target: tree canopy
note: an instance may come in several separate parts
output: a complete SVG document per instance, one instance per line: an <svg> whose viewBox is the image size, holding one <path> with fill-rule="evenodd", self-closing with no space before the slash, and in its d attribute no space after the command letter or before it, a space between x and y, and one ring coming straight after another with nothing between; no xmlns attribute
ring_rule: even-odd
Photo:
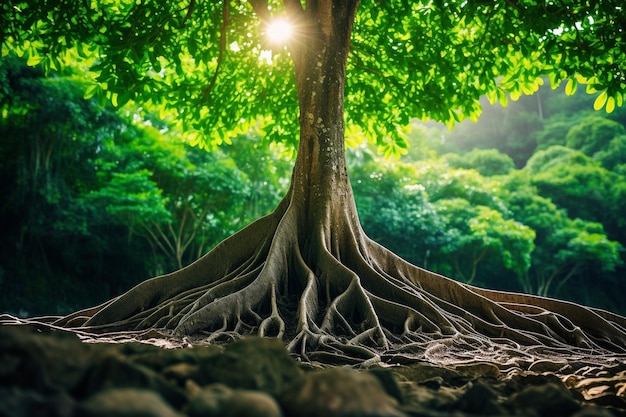
<svg viewBox="0 0 626 417"><path fill-rule="evenodd" d="M474 121L480 114L479 98L485 94L493 103L535 92L546 76L554 86L567 79L567 92L572 93L582 83L590 91L602 91L595 104L609 111L622 104L626 85L623 65L626 49L623 30L625 13L620 1L584 2L564 1L547 4L541 1L478 2L436 0L425 2L362 2L355 18L348 69L345 116L350 137L372 140L389 153L398 154L406 150L406 141L397 129L414 117L442 121L451 124L470 116ZM206 146L217 145L261 122L270 138L294 144L297 138L297 100L290 51L283 45L273 44L263 36L270 21L269 11L257 19L252 8L264 8L266 1L104 1L78 2L63 0L54 3L31 1L12 1L2 4L0 42L4 54L11 50L50 70L79 61L90 69L87 95L106 96L120 106L130 100L159 109L161 116L170 122L183 124L191 142ZM270 2L271 14L288 16L296 31L290 45L307 43L307 27L287 6L298 1L286 1L285 7ZM314 1L307 8L329 8L331 3Z"/></svg>

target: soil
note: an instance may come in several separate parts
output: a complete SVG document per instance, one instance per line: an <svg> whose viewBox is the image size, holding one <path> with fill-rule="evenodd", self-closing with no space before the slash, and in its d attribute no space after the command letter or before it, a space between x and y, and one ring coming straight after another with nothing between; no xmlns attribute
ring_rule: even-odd
<svg viewBox="0 0 626 417"><path fill-rule="evenodd" d="M98 417L103 416L156 417L246 416L283 417L411 417L517 416L540 417L556 416L591 417L626 416L626 363L598 372L588 367L579 367L556 360L536 363L531 371L513 367L505 371L487 362L445 365L421 361L402 364L381 362L368 367L343 366L301 361L289 355L282 342L272 338L243 338L224 345L186 345L184 340L177 347L156 335L141 342L109 338L85 339L74 333L33 325L0 325L0 416Z"/></svg>

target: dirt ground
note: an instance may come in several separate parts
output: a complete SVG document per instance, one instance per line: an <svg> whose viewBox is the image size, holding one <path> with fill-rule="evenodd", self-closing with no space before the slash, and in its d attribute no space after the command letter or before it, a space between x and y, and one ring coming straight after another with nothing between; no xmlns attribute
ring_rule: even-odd
<svg viewBox="0 0 626 417"><path fill-rule="evenodd" d="M355 417L409 417L519 416L538 417L559 416L588 417L626 416L626 364L622 363L598 373L584 367L572 367L558 360L535 364L532 370L510 369L505 371L487 362L443 366L426 362L389 363L381 362L366 369L301 361L290 356L278 339L246 338L221 346L192 346L172 348L167 341L156 338L141 342L113 340L84 341L72 333L32 326L0 325L0 417L38 416L61 417L85 416L190 417L212 416Z"/></svg>

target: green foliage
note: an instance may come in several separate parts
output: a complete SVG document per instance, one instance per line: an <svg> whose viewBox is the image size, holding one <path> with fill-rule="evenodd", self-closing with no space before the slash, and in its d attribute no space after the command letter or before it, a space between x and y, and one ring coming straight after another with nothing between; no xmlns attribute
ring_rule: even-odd
<svg viewBox="0 0 626 417"><path fill-rule="evenodd" d="M534 248L533 242L535 235L533 230L526 226L513 220L505 219L502 213L484 206L474 206L466 200L457 198L437 201L436 206L446 221L446 230L450 237L447 244L440 249L442 255L449 258L448 262L454 267L454 275L469 283L473 282L477 275L478 264L487 259L492 266L498 262L516 274L524 274L530 266L531 254Z"/></svg>
<svg viewBox="0 0 626 417"><path fill-rule="evenodd" d="M461 155L455 154L447 154L445 157L448 164L454 168L474 169L484 176L505 175L511 172L515 167L513 160L507 155L495 149L474 149L466 154Z"/></svg>
<svg viewBox="0 0 626 417"><path fill-rule="evenodd" d="M247 195L243 201L243 217L244 223L250 222L272 211L283 196L287 189L292 166L291 160L294 154L283 146L270 142L267 137L257 133L250 132L234 138L231 145L227 146L224 150L234 163L245 175L245 180L248 185Z"/></svg>
<svg viewBox="0 0 626 417"><path fill-rule="evenodd" d="M568 131L566 138L566 145L570 148L579 150L588 155L593 157L599 151L605 149L608 145L615 137L626 134L626 130L624 126L614 121L597 116L593 116L585 119Z"/></svg>
<svg viewBox="0 0 626 417"><path fill-rule="evenodd" d="M360 216L367 233L378 241L393 249L402 256L411 261L470 283L479 276L483 284L490 279L483 272L490 269L508 269L516 273L523 273L529 268L534 234L532 230L510 218L510 214L496 195L497 186L472 170L452 169L443 163L432 160L416 164L371 162L365 165L353 167L353 186Z"/></svg>
<svg viewBox="0 0 626 417"><path fill-rule="evenodd" d="M393 250L400 256L422 265L429 265L429 255L447 239L444 222L434 206L429 200L425 189L415 178L415 168L405 164L381 165L378 161L355 165L352 170L352 183L360 217L368 234L378 242Z"/></svg>
<svg viewBox="0 0 626 417"><path fill-rule="evenodd" d="M621 135L613 138L604 148L597 151L593 156L593 158L601 163L603 167L620 175L624 176L626 173L623 168L626 167L626 135Z"/></svg>
<svg viewBox="0 0 626 417"><path fill-rule="evenodd" d="M484 95L503 104L536 91L546 75L553 85L569 78L566 91L572 94L579 83L588 83L590 91L600 91L595 105L609 110L622 103L626 85L622 81L620 65L626 53L623 33L613 29L623 24L623 11L620 2L573 3L546 7L543 2L505 3L452 1L410 2L395 0L382 3L364 2L359 8L354 26L347 84L346 118L350 126L363 132L388 155L406 154L407 139L396 127L408 125L411 117L439 120L451 126L467 117L476 120L482 109L478 99ZM297 135L295 82L289 54L278 47L271 51L271 65L266 58L270 49L262 37L262 29L247 2L210 2L112 1L108 2L59 0L55 2L25 2L0 6L0 42L4 54L15 51L32 65L39 64L50 70L78 60L91 69L87 96L106 96L120 106L132 99L157 110L161 116L178 125L192 143L211 146L230 141L261 119L272 139L293 144ZM305 28L299 28L300 36L306 36Z"/></svg>
<svg viewBox="0 0 626 417"><path fill-rule="evenodd" d="M106 299L137 280L147 276L144 256L130 256L142 253L142 249L118 238L119 230L110 225L103 229L107 213L80 197L98 185L98 177L93 164L98 155L102 138L119 129L122 121L107 109L100 108L95 102L82 100L82 90L73 82L60 77L42 78L42 72L25 66L19 59L8 57L0 60L0 77L1 83L0 106L2 113L0 120L0 185L3 198L0 213L2 236L0 240L0 268L4 273L0 301L4 310L26 309L32 313L65 312L77 309L77 303L91 304ZM111 269L119 268L116 274L105 279L104 263ZM82 285L75 285L80 278Z"/></svg>
<svg viewBox="0 0 626 417"><path fill-rule="evenodd" d="M601 167L599 163L578 151L563 147L551 147L534 155L529 161L526 168L532 175L532 183L537 186L542 194L549 197L559 206L567 209L571 216L601 222L605 221L616 207L610 207L615 203L613 189L614 185L624 181L623 177L618 176Z"/></svg>
<svg viewBox="0 0 626 417"><path fill-rule="evenodd" d="M223 152L208 153L179 140L176 132L139 110L121 116L99 106L95 99L84 100L84 87L73 78L54 76L44 79L42 72L25 66L19 59L8 57L0 60L0 77L2 84L0 130L0 174L3 198L0 212L3 235L0 241L0 268L2 272L0 304L3 311L25 309L31 313L61 313L96 304L148 277L174 269L194 260L224 238L255 218L262 209L275 206L286 185L287 161L268 147L262 162L255 160L262 148L251 145L253 141L242 138L238 151L232 153L243 166ZM251 182L247 172L258 182L262 180L277 188L265 195L268 187ZM250 168L253 162L257 162L259 173ZM245 202L255 200L255 211Z"/></svg>
<svg viewBox="0 0 626 417"><path fill-rule="evenodd" d="M86 2L78 3L69 0L50 3L26 3L14 8L4 7L1 16L3 30L0 39L4 51L12 50L47 69L58 69L74 62L82 62L90 68L86 97L106 97L119 107L132 100L152 109L186 135L192 143L210 147L230 141L233 136L243 133L262 116L274 138L294 143L296 129L295 120L292 116L296 111L295 89L290 61L277 55L270 66L259 60L263 47L251 8L242 3L226 6L221 2L195 2L182 6L178 3L155 1ZM220 31L225 18L227 30ZM261 72L261 77L249 76Z"/></svg>
<svg viewBox="0 0 626 417"><path fill-rule="evenodd" d="M4 60L0 69L0 105L2 125L1 172L7 186L2 216L7 236L1 252L20 260L0 273L30 278L23 285L12 279L9 294L44 294L53 287L42 278L56 267L49 259L69 257L72 267L60 276L59 283L73 274L101 278L102 270L75 260L96 259L111 265L108 247L143 255L131 257L167 268L162 253L172 254L179 264L192 246L199 252L219 233L227 233L266 209L260 194L275 197L285 185L282 160L275 171L259 163L286 149L262 145L254 138L251 148L263 156L257 161L247 153L246 135L253 126L271 141L293 146L297 137L297 102L295 81L288 51L277 47L269 54L252 9L244 2L83 1L60 0L51 2L0 3L0 43ZM418 263L505 286L500 277L513 274L533 291L549 293L568 280L581 280L596 262L618 268L616 241L626 242L623 134L603 139L605 129L573 131L571 145L583 150L589 144L594 160L566 146L570 140L565 133L576 121L579 108L555 122L544 119L563 107L554 100L510 103L548 83L555 86L565 79L565 93L574 94L580 84L586 84L594 106L611 111L624 100L623 64L626 54L623 9L621 2L566 2L557 6L538 1L508 2L411 2L393 0L362 3L355 21L346 90L345 118L351 142L371 141L384 154L424 163L420 166L401 165L360 171L356 157L354 186L366 230L385 242L396 242ZM442 140L431 150L407 150L409 141L434 145L432 131L411 136L397 126L407 126L412 118L440 120L449 127L467 118L475 122L481 111L480 97L526 112L495 112L488 128L477 134L459 128L456 141ZM470 137L478 137L483 149L496 146L525 170L508 174L505 186L481 175L504 174L510 163L487 153L448 158L455 170L434 159L444 148L471 149ZM233 153L193 154L184 146L163 143L179 135L192 144L208 148L231 143ZM127 116L154 122L153 127L133 125L103 106L108 101L133 113ZM83 88L67 81L71 64L84 67ZM141 233L150 248L126 238L128 229ZM35 252L43 268L33 272L25 263ZM38 69L23 67L11 61L13 52ZM235 196L243 205L234 208L225 203L225 196ZM42 80L39 68L55 76ZM250 190L236 185L249 180ZM527 257L534 243L530 267ZM615 274L606 279L616 285ZM543 151L531 157L538 145ZM150 201L150 207L133 206ZM511 133L522 126L523 134Z"/></svg>
<svg viewBox="0 0 626 417"><path fill-rule="evenodd" d="M623 124L613 120L600 117L595 115L587 117L580 122L571 127L567 133L566 139L568 148L580 150L597 161L601 163L603 167L609 170L614 170L626 162L626 129Z"/></svg>
<svg viewBox="0 0 626 417"><path fill-rule="evenodd" d="M560 208L551 200L538 194L536 188L532 185L533 177L523 170L508 178L504 184L506 204L516 219L534 230L536 234L534 251L532 257L532 265L527 273L518 276L521 288L525 291L542 295L559 294L564 295L565 284L574 279L582 279L586 271L593 270L596 277L602 276L601 271L611 271L622 262L619 257L623 247L619 242L609 240L606 232L601 224L569 217L566 210ZM570 297L580 298L582 294L569 294ZM579 285L586 286L590 283L582 281Z"/></svg>
<svg viewBox="0 0 626 417"><path fill-rule="evenodd" d="M527 163L525 169L533 175L539 174L543 171L550 169L556 166L567 165L598 166L592 160L581 152L569 148L565 146L554 146L543 150L536 152Z"/></svg>
<svg viewBox="0 0 626 417"><path fill-rule="evenodd" d="M567 228L560 231L568 241L568 245L557 253L556 259L561 262L574 261L580 263L593 262L599 270L613 271L621 262L618 252L624 248L617 242L608 240L601 224L587 222L577 219L571 223L571 228ZM562 238L560 235L556 238Z"/></svg>
<svg viewBox="0 0 626 417"><path fill-rule="evenodd" d="M132 172L113 172L109 179L103 182L105 186L91 192L87 197L94 204L102 206L111 217L122 224L128 226L132 232L135 228L154 223L171 223L171 214L166 208L167 198L162 196L162 192L154 181L150 180L152 173L146 169Z"/></svg>
<svg viewBox="0 0 626 417"><path fill-rule="evenodd" d="M499 113L497 118L477 122L481 130L462 129L449 132L420 125L408 136L416 149L402 159L409 163L381 160L361 148L361 158L350 158L354 189L361 219L367 233L412 262L452 277L492 287L566 298L620 311L625 309L621 298L604 288L623 288L625 232L626 185L619 167L622 154L611 150L619 149L620 136L607 142L592 158L577 150L566 147L565 137L570 129L587 120L580 101L559 103L562 113L552 104L558 91L542 93L542 107L548 116L543 121L543 130L523 133L528 138L544 134L559 137L560 146L547 147L534 153L523 170L511 169L511 161L494 150L474 149L468 152L449 139L459 135L470 142L463 146L484 146L485 135L498 120L504 125L520 111L538 111L536 98L520 101ZM601 165L602 157L614 157L614 164ZM437 160L437 154L445 154L443 160L448 166ZM496 162L501 160L504 168L501 172ZM413 219L419 219L421 228L413 224ZM477 171L487 174L498 173L492 177L481 175ZM414 201L421 205L421 217ZM410 197L408 190L418 194Z"/></svg>

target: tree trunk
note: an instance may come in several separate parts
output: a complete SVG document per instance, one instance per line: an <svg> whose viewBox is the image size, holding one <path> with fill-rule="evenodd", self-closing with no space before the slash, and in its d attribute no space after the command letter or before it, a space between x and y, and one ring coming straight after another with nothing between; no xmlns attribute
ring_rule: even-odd
<svg viewBox="0 0 626 417"><path fill-rule="evenodd" d="M335 1L332 14L306 14L306 36L304 41L295 45L293 53L299 104L300 142L291 183L291 203L299 214L298 222L302 236L307 236L304 248L305 253L317 252L320 248L310 246L321 245L330 249L335 232L342 235L341 227L360 228L345 161L344 112L344 92L346 76L346 66L351 29L357 1Z"/></svg>

